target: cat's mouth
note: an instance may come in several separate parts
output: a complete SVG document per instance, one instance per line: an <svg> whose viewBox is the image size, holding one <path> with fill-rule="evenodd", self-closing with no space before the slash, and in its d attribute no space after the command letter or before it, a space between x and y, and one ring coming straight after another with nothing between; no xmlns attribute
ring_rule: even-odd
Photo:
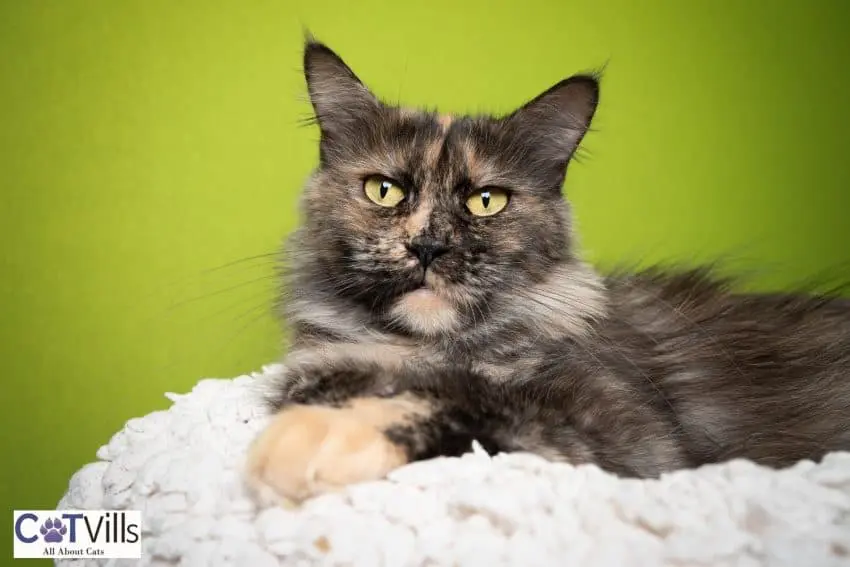
<svg viewBox="0 0 850 567"><path fill-rule="evenodd" d="M446 295L446 283L442 277L429 268L423 269L419 266L414 270L407 271L405 275L397 281L393 291L393 301L397 301L406 297L431 298L443 298L444 301L449 299Z"/></svg>
<svg viewBox="0 0 850 567"><path fill-rule="evenodd" d="M407 286L406 284L400 291L400 295L405 295L415 293L422 295L426 295L428 294L435 295L436 289L439 286L435 284L434 278L436 277L431 271L426 269L427 270L421 270L420 273L410 279Z"/></svg>
<svg viewBox="0 0 850 567"><path fill-rule="evenodd" d="M405 295L412 294L416 293L421 295L426 294L434 294L434 290L428 284L423 278L402 291L401 295Z"/></svg>

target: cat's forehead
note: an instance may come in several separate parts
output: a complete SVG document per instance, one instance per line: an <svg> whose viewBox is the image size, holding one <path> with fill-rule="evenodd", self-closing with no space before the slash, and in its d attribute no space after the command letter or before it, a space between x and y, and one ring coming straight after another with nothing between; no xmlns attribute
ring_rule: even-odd
<svg viewBox="0 0 850 567"><path fill-rule="evenodd" d="M527 147L503 119L484 115L475 116L443 113L399 107L384 107L378 116L373 115L361 121L354 135L346 139L344 155L334 162L334 167L345 171L353 177L362 178L377 174L385 176L418 191L447 193L489 186L501 187L516 191L539 192L550 186L539 174L532 160L528 159Z"/></svg>
<svg viewBox="0 0 850 567"><path fill-rule="evenodd" d="M503 137L496 119L424 111L405 108L389 109L379 122L374 125L377 143L371 147L373 165L387 167L386 174L418 186L449 190L459 186L509 185L518 182L511 175L506 153L502 147Z"/></svg>

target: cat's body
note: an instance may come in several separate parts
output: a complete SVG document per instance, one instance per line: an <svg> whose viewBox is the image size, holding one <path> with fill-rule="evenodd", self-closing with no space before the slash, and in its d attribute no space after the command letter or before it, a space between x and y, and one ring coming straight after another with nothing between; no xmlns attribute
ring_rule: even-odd
<svg viewBox="0 0 850 567"><path fill-rule="evenodd" d="M301 497L349 483L374 478L407 461L465 452L476 439L489 451L529 451L574 463L592 462L619 474L648 477L673 469L742 457L777 467L850 447L850 305L846 300L788 295L738 295L706 271L650 272L603 277L578 259L571 241L569 208L560 191L567 164L590 123L599 96L595 78L581 75L559 83L506 118L455 118L385 106L376 100L335 54L320 44L308 43L305 58L308 83L322 133L321 164L305 190L305 224L289 241L282 312L295 334L285 365L287 370L272 399L279 418L258 441L250 459L252 479L284 496Z"/></svg>

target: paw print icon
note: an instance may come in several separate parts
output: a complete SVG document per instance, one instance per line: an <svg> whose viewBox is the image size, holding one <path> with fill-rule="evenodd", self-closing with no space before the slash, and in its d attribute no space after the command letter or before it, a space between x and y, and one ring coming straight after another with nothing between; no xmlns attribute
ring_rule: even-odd
<svg viewBox="0 0 850 567"><path fill-rule="evenodd" d="M60 543L63 541L63 537L67 532L67 526L63 524L59 518L52 519L48 518L43 524L39 530L44 541L50 543Z"/></svg>

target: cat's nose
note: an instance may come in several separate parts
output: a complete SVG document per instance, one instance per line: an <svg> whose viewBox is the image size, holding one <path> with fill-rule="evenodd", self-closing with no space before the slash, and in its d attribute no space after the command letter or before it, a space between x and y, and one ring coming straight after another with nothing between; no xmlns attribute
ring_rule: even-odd
<svg viewBox="0 0 850 567"><path fill-rule="evenodd" d="M410 243L406 245L409 252L414 256L418 258L423 269L427 269L430 264L438 257L449 251L450 247L445 243L439 240L429 237L416 237Z"/></svg>

